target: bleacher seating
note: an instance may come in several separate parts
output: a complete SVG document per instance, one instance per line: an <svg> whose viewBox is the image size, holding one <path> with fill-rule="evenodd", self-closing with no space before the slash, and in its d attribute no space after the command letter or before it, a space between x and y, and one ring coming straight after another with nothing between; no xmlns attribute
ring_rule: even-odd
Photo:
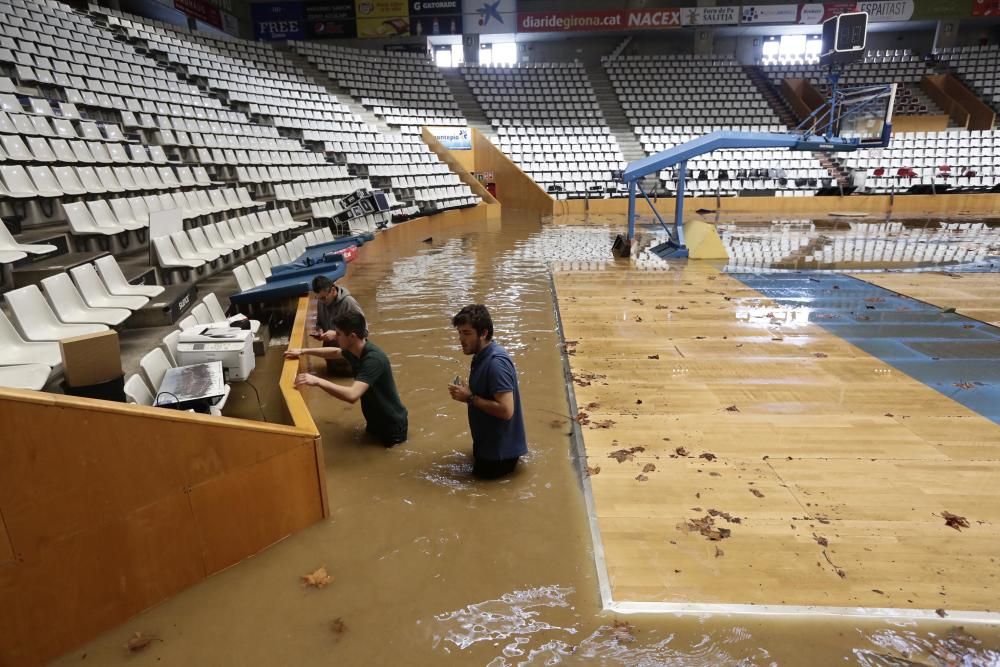
<svg viewBox="0 0 1000 667"><path fill-rule="evenodd" d="M978 93L983 101L992 106L995 110L1000 109L1000 47L996 43L981 47L957 47L943 48L937 52L937 57L942 61L953 67L960 77Z"/></svg>
<svg viewBox="0 0 1000 667"><path fill-rule="evenodd" d="M895 103L893 111L894 115L924 115L945 113L921 90L921 80L926 75L936 73L932 62L907 50L890 50L886 51L867 51L863 60L844 65L839 84L846 87L897 83ZM828 95L827 69L817 63L778 64L765 62L762 70L771 82L780 88L781 81L785 79L805 79L810 81L822 95Z"/></svg>
<svg viewBox="0 0 1000 667"><path fill-rule="evenodd" d="M1000 130L976 131L956 131L920 132L896 135L887 149L865 150L840 156L841 164L855 170L864 170L867 176L866 187L873 192L905 191L912 186L943 186L978 189L993 188L1000 184Z"/></svg>
<svg viewBox="0 0 1000 667"><path fill-rule="evenodd" d="M465 126L466 122L439 68L432 64L425 55L409 53L385 53L310 42L289 41L289 46L302 56L390 126L418 126L422 125Z"/></svg>
<svg viewBox="0 0 1000 667"><path fill-rule="evenodd" d="M739 64L729 56L630 56L604 60L605 68L644 151L651 155L716 130L765 131L786 131L765 99ZM833 178L812 154L787 151L718 151L687 162L686 194L730 196L745 191L773 191L779 195L799 196L813 194L817 188L833 185ZM664 170L660 174L661 183L669 190L676 190L676 170Z"/></svg>
<svg viewBox="0 0 1000 667"><path fill-rule="evenodd" d="M571 196L583 196L594 186L602 192L607 188L616 189L620 185L611 178L611 172L624 168L624 159L617 141L608 128L583 65L579 63L547 63L508 67L482 67L462 66L461 71L473 94L498 134L499 148L542 187L556 186Z"/></svg>

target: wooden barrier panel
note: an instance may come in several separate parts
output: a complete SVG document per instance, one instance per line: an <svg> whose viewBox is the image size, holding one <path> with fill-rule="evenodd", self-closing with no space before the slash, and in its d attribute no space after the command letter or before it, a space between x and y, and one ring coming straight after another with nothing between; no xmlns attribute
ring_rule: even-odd
<svg viewBox="0 0 1000 667"><path fill-rule="evenodd" d="M783 79L781 87L781 92L799 121L803 120L822 106L826 101L823 97L807 79Z"/></svg>
<svg viewBox="0 0 1000 667"><path fill-rule="evenodd" d="M0 389L0 419L7 433L0 451L0 665L27 667L44 663L211 575L316 522L327 514L322 449L316 429L253 422L36 392ZM288 410L299 419L301 410L293 404Z"/></svg>
<svg viewBox="0 0 1000 667"><path fill-rule="evenodd" d="M947 114L935 114L931 115L894 115L892 118L892 135L916 132L935 132L944 131L948 129L950 118Z"/></svg>
<svg viewBox="0 0 1000 667"><path fill-rule="evenodd" d="M948 98L955 101L968 115L967 130L987 130L992 129L995 122L995 113L993 109L982 101L979 97L965 86L961 81L949 74L940 75L925 75L924 79L928 79L939 87Z"/></svg>
<svg viewBox="0 0 1000 667"><path fill-rule="evenodd" d="M1000 212L1000 194L979 193L974 194L922 195L898 195L893 203L888 195L860 195L841 197L722 197L717 205L715 199L710 197L685 197L685 219L694 218L696 209L704 209L726 213L744 213L764 216L773 215L777 217L795 214L825 216L834 211L853 211L876 214L894 213L899 214L995 214ZM598 214L627 214L628 200L624 198L591 200L588 205L582 200L559 201L560 213L577 214L588 212ZM657 202L658 211L667 221L672 221L674 213L674 198L660 198ZM639 200L636 208L637 214L650 215L649 207L644 200Z"/></svg>
<svg viewBox="0 0 1000 667"><path fill-rule="evenodd" d="M487 206L487 218L492 219L498 219L501 215L501 205L489 192L478 179L473 176L465 166L459 156L466 153L470 154L466 158L472 157L472 164L474 169L474 151L452 151L439 142L425 126L422 130L422 138L427 145L438 157L441 161L448 165L451 170L459 176L463 183L469 186L473 193L480 197Z"/></svg>
<svg viewBox="0 0 1000 667"><path fill-rule="evenodd" d="M504 208L536 212L542 215L553 215L553 199L546 192L475 128L470 128L472 133L476 167L475 171L479 172L488 171L493 172L497 190L497 198Z"/></svg>

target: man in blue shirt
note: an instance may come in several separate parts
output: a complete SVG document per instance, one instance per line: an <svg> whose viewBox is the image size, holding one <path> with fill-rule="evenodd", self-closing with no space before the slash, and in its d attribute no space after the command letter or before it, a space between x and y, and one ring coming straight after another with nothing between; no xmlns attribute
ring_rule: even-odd
<svg viewBox="0 0 1000 667"><path fill-rule="evenodd" d="M474 475L484 479L496 479L514 471L520 457L528 452L515 365L506 350L493 340L493 323L487 308L481 304L463 307L452 319L464 354L473 356L468 385L458 383L449 385L451 398L468 404L468 416L473 442Z"/></svg>

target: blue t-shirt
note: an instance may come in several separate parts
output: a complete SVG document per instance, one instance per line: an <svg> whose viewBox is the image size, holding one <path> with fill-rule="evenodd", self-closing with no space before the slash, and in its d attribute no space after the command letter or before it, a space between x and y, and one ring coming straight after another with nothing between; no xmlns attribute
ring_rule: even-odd
<svg viewBox="0 0 1000 667"><path fill-rule="evenodd" d="M473 442L473 454L476 459L495 461L515 458L528 453L516 371L512 360L504 348L493 342L473 357L468 385L473 394L491 400L499 393L513 392L514 413L511 419L503 420L492 416L470 405L468 409L468 416Z"/></svg>

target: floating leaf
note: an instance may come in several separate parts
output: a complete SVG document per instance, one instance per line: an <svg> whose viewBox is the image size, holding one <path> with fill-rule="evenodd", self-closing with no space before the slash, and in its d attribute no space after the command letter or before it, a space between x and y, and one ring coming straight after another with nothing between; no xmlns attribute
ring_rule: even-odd
<svg viewBox="0 0 1000 667"><path fill-rule="evenodd" d="M124 647L129 653L137 653L143 651L148 648L151 643L155 641L163 641L154 635L145 635L141 632L135 632L131 638L127 642Z"/></svg>
<svg viewBox="0 0 1000 667"><path fill-rule="evenodd" d="M327 573L325 566L324 566L307 575L301 575L302 585L321 589L328 585L333 578Z"/></svg>

